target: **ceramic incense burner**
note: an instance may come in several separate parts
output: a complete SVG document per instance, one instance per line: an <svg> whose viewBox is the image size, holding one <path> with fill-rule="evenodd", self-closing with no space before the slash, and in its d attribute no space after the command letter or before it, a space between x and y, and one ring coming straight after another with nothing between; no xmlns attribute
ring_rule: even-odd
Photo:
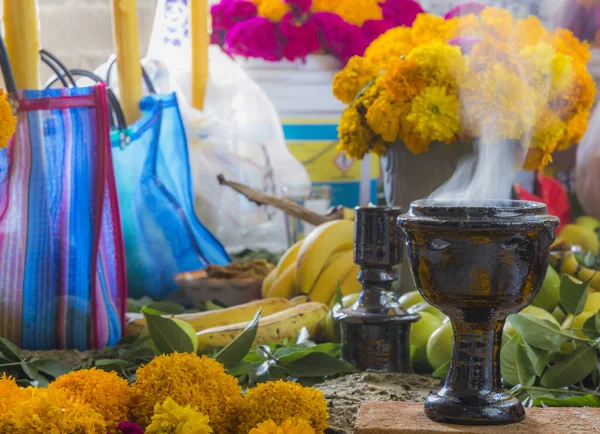
<svg viewBox="0 0 600 434"><path fill-rule="evenodd" d="M500 424L519 422L525 417L525 410L517 399L506 394L501 387L500 366L500 353L502 329L507 316L517 312L530 304L542 285L548 265L550 246L554 240L558 219L547 214L546 206L537 202L514 201L473 201L469 202L417 201L412 203L408 213L398 218L406 237L407 254L415 281L423 297L450 318L454 332L454 344L450 370L443 388L427 397L424 412L434 421L469 425Z"/></svg>

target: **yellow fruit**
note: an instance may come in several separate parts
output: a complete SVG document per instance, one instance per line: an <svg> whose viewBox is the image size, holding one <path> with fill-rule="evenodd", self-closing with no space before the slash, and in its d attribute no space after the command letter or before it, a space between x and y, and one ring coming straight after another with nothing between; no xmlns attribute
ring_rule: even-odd
<svg viewBox="0 0 600 434"><path fill-rule="evenodd" d="M413 366L423 369L429 369L429 364L427 358L427 344L429 339L434 332L435 331L442 326L442 321L437 317L427 312L420 312L421 319L418 322L411 324L410 344L415 346L417 348L413 356Z"/></svg>
<svg viewBox="0 0 600 434"><path fill-rule="evenodd" d="M593 292L588 294L588 297L584 307L584 311L588 312L597 313L600 309L600 292Z"/></svg>
<svg viewBox="0 0 600 434"><path fill-rule="evenodd" d="M399 303L406 309L407 309L417 304L425 301L424 299L418 290L417 290L406 293L399 298Z"/></svg>
<svg viewBox="0 0 600 434"><path fill-rule="evenodd" d="M583 226L595 231L600 228L600 220L590 216L582 216L578 218L577 218L574 223L575 224L579 226Z"/></svg>
<svg viewBox="0 0 600 434"><path fill-rule="evenodd" d="M197 331L217 326L222 326L239 322L252 320L259 308L262 308L262 315L270 315L284 310L293 306L290 301L282 298L271 298L251 302L223 309L195 313L191 313L175 315L164 315L164 317L182 320L188 323ZM135 313L137 314L127 314L127 319L126 336L133 336L141 332L146 327L146 321L144 315Z"/></svg>
<svg viewBox="0 0 600 434"><path fill-rule="evenodd" d="M573 224L568 224L563 227L559 234L560 238L570 244L576 246L580 246L584 251L594 253L592 254L597 254L600 249L600 242L595 231L587 227Z"/></svg>
<svg viewBox="0 0 600 434"><path fill-rule="evenodd" d="M353 247L353 242L354 226L353 222L345 220L336 220L320 225L306 237L302 245L298 254L298 269L296 279L297 289L299 293L306 294L310 293L318 277L329 258L333 254L340 251L349 250Z"/></svg>
<svg viewBox="0 0 600 434"><path fill-rule="evenodd" d="M173 320L188 336L191 340L193 344L194 349L193 352L196 353L198 349L198 340L196 334L196 330L188 323L182 320L177 319L173 319Z"/></svg>
<svg viewBox="0 0 600 434"><path fill-rule="evenodd" d="M355 265L341 283L341 291L344 296L355 294L359 294L362 290L362 283L358 280L358 276L360 269L359 265ZM329 303L330 307L332 307L333 299Z"/></svg>
<svg viewBox="0 0 600 434"><path fill-rule="evenodd" d="M343 208L343 218L346 220L354 221L355 219L355 210L351 208Z"/></svg>
<svg viewBox="0 0 600 434"><path fill-rule="evenodd" d="M590 269L579 264L574 256L571 252L562 252L559 254L551 254L551 260L552 266L559 272L562 274L566 274L580 281L590 281L590 287L597 291L600 291L600 274L595 270Z"/></svg>
<svg viewBox="0 0 600 434"><path fill-rule="evenodd" d="M354 267L352 251L346 251L340 254L336 254L336 259L330 262L319 275L312 289L309 294L310 300L327 304L335 297L337 286L342 283L346 276L351 272Z"/></svg>
<svg viewBox="0 0 600 434"><path fill-rule="evenodd" d="M574 317L571 328L573 333L574 334L580 337L587 337L582 330L584 328L584 324L587 319L596 314L593 312L585 312L585 311L580 314Z"/></svg>
<svg viewBox="0 0 600 434"><path fill-rule="evenodd" d="M529 305L520 312L529 314L538 318L546 320L551 322L559 326L561 325L554 316L549 312L542 308L531 305ZM508 316L504 329L504 333L506 333L509 337L517 333L510 323L511 316Z"/></svg>
<svg viewBox="0 0 600 434"><path fill-rule="evenodd" d="M297 267L295 263L294 263L286 269L275 281L271 287L267 295L268 298L279 298L290 299L296 295L296 288L295 284L296 280L296 275Z"/></svg>
<svg viewBox="0 0 600 434"><path fill-rule="evenodd" d="M452 354L452 350L454 339L453 330L450 323L446 323L433 332L427 343L426 350L427 360L432 369L435 371L446 363L451 360Z"/></svg>
<svg viewBox="0 0 600 434"><path fill-rule="evenodd" d="M286 339L294 340L303 327L307 328L310 338L314 339L317 335L319 324L327 315L329 311L323 303L308 302L262 318L260 320L253 346L271 343L283 343ZM217 348L226 346L234 339L248 326L249 322L244 322L226 326L207 329L197 333L199 353L207 353Z"/></svg>
<svg viewBox="0 0 600 434"><path fill-rule="evenodd" d="M303 240L300 240L288 249L280 259L275 269L277 272L277 278L297 260L298 254L303 243Z"/></svg>
<svg viewBox="0 0 600 434"><path fill-rule="evenodd" d="M310 301L309 297L305 295L299 295L301 296L296 296L290 299L290 301L294 306L302 304L307 302Z"/></svg>
<svg viewBox="0 0 600 434"><path fill-rule="evenodd" d="M261 294L262 298L266 298L269 291L272 285L275 281L277 277L278 273L277 272L277 268L274 268L265 278L263 281L261 288Z"/></svg>
<svg viewBox="0 0 600 434"><path fill-rule="evenodd" d="M532 305L542 308L551 313L558 304L560 300L560 277L556 271L551 267L549 266L542 286L539 292L533 300Z"/></svg>

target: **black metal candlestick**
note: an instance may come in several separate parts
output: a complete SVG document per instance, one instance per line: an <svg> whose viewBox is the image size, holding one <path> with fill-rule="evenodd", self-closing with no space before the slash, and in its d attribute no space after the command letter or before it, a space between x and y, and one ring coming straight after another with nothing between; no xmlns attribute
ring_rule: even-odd
<svg viewBox="0 0 600 434"><path fill-rule="evenodd" d="M417 313L410 314L400 304L393 288L398 278L397 270L402 253L402 236L396 222L402 211L398 208L376 207L357 207L356 211L354 251L354 262L362 267L357 279L362 283L363 288L358 300L351 308L338 311L334 317L341 322L343 352L343 358L361 370L371 369L392 372L411 373L412 369L410 358L410 325L421 318Z"/></svg>

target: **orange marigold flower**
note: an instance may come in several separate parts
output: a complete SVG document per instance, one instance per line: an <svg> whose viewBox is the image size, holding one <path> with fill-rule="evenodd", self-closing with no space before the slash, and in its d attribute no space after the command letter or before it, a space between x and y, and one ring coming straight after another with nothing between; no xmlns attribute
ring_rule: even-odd
<svg viewBox="0 0 600 434"><path fill-rule="evenodd" d="M405 102L413 98L420 93L429 84L426 78L423 74L419 63L415 60L402 59L398 58L391 61L385 74L381 79L383 87L399 102Z"/></svg>
<svg viewBox="0 0 600 434"><path fill-rule="evenodd" d="M560 151L565 150L579 143L583 138L588 126L590 114L590 110L584 110L578 112L567 121L565 122L566 126L565 132L558 144L556 149Z"/></svg>
<svg viewBox="0 0 600 434"><path fill-rule="evenodd" d="M312 388L306 388L296 383L280 381L263 383L248 391L244 398L242 410L240 416L238 430L239 434L247 434L260 423L269 419L278 425L292 418L304 420L314 429L317 434L323 433L328 426L327 421L329 417L326 401L322 392Z"/></svg>
<svg viewBox="0 0 600 434"><path fill-rule="evenodd" d="M5 414L13 409L22 398L23 394L23 389L18 386L15 380L11 377L7 377L5 372L0 379L0 415Z"/></svg>
<svg viewBox="0 0 600 434"><path fill-rule="evenodd" d="M136 375L136 380L133 385L134 395L132 406L132 412L138 423L144 427L150 425L156 403L162 404L169 396L176 403L183 406L189 405L195 407L198 411L210 417L210 425L216 434L228 434L234 429L238 412L242 403L241 389L236 378L227 374L222 364L205 356L200 357L195 354L185 353L175 353L156 357L145 366L138 368Z"/></svg>
<svg viewBox="0 0 600 434"><path fill-rule="evenodd" d="M0 149L4 148L8 146L10 140L14 134L16 129L16 117L14 116L12 108L8 100L7 94L0 88Z"/></svg>
<svg viewBox="0 0 600 434"><path fill-rule="evenodd" d="M451 39L455 33L458 20L456 18L449 20L445 20L441 17L429 14L419 14L416 18L412 26L411 33L413 44L418 45L434 42L445 42Z"/></svg>
<svg viewBox="0 0 600 434"><path fill-rule="evenodd" d="M95 411L89 406L67 395L65 391L58 389L45 389L29 387L23 390L20 401L8 412L0 416L0 432L10 434L52 433L69 434L103 434L107 432L105 422L101 415Z"/></svg>
<svg viewBox="0 0 600 434"><path fill-rule="evenodd" d="M381 69L386 69L389 62L394 59L407 55L414 47L411 34L411 29L406 27L397 27L387 31L372 42L366 50L365 57L372 63Z"/></svg>
<svg viewBox="0 0 600 434"><path fill-rule="evenodd" d="M550 43L560 52L576 58L585 64L587 64L591 58L591 53L589 49L589 43L585 41L581 41L576 38L570 30L564 29L558 29L551 35L549 35Z"/></svg>
<svg viewBox="0 0 600 434"><path fill-rule="evenodd" d="M482 35L506 42L514 42L513 25L513 20L511 12L506 9L492 7L488 7L481 12L480 15L482 23Z"/></svg>
<svg viewBox="0 0 600 434"><path fill-rule="evenodd" d="M370 20L378 20L382 19L382 13L378 0L355 0L351 1L345 0L313 0L311 10L314 12L330 12L339 16L349 23L362 26L365 21Z"/></svg>
<svg viewBox="0 0 600 434"><path fill-rule="evenodd" d="M290 7L285 3L281 0L261 0L257 5L258 14L263 17L273 22L280 22L286 13L290 12Z"/></svg>
<svg viewBox="0 0 600 434"><path fill-rule="evenodd" d="M537 16L529 16L525 18L517 21L515 27L515 36L513 42L523 46L538 44L547 37L548 33L546 29Z"/></svg>
<svg viewBox="0 0 600 434"><path fill-rule="evenodd" d="M109 432L117 432L117 427L120 422L129 420L129 413L132 395L132 390L125 379L121 378L114 372L108 372L94 368L72 372L61 376L49 385L49 389L59 389L64 391L69 395L88 405L105 419Z"/></svg>

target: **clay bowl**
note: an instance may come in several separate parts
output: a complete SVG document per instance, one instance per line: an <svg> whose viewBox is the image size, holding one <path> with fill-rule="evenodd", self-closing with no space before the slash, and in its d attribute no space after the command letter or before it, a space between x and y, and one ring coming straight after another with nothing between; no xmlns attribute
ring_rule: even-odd
<svg viewBox="0 0 600 434"><path fill-rule="evenodd" d="M249 302L261 298L261 289L264 278L256 279L220 279L208 278L206 270L178 273L174 278L176 283L194 303L210 300L215 301L227 306L232 306Z"/></svg>

